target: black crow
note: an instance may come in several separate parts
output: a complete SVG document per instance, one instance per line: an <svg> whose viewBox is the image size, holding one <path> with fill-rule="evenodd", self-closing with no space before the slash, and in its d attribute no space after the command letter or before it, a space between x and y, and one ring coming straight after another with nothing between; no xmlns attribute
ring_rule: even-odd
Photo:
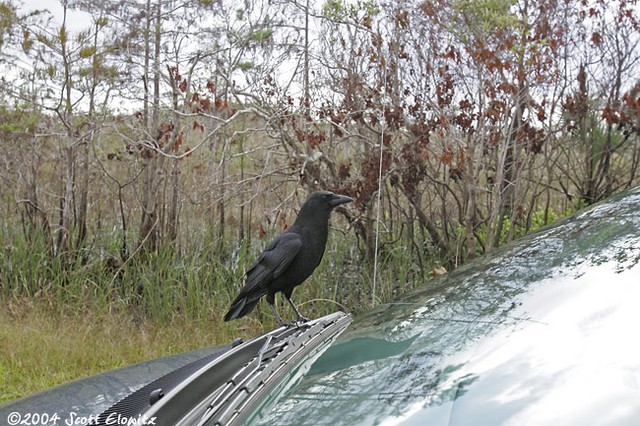
<svg viewBox="0 0 640 426"><path fill-rule="evenodd" d="M328 222L331 211L339 205L353 201L352 198L327 191L319 191L313 193L303 205L292 226L273 240L247 271L245 284L233 302L223 320L227 321L242 317L250 313L264 295L280 326L286 324L279 315L274 305L276 292L281 292L297 314L297 322L308 321L300 313L290 298L294 288L304 282L318 266L323 256L328 235Z"/></svg>

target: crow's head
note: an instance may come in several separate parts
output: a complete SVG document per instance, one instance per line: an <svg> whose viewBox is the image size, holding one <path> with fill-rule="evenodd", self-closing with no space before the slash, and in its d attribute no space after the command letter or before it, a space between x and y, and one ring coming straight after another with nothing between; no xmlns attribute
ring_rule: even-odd
<svg viewBox="0 0 640 426"><path fill-rule="evenodd" d="M305 204L308 204L318 208L326 209L328 208L330 210L342 204L348 203L354 201L351 197L335 194L329 191L318 191L311 194L311 195Z"/></svg>
<svg viewBox="0 0 640 426"><path fill-rule="evenodd" d="M329 191L318 191L311 194L311 195L303 205L298 215L298 220L305 221L318 221L327 222L330 212L337 206L353 201L353 199L347 196L335 194Z"/></svg>

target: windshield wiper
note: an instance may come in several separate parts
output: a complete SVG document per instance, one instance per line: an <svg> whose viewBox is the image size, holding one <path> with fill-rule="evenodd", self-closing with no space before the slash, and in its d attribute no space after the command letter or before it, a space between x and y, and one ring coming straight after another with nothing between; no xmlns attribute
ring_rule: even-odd
<svg viewBox="0 0 640 426"><path fill-rule="evenodd" d="M257 413L258 409L274 403L279 395L295 383L311 364L352 321L351 316L340 311L324 317L294 326L281 327L247 342L239 344L202 366L168 390L156 389L151 394L147 393L150 401L145 408L137 413L126 412L127 419L134 417L136 424L177 425L217 425L224 426L236 424ZM114 409L108 413L114 418Z"/></svg>

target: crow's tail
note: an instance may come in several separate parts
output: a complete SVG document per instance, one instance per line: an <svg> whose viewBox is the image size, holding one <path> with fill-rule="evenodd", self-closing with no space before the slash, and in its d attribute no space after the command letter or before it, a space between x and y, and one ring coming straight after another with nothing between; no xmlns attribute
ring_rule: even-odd
<svg viewBox="0 0 640 426"><path fill-rule="evenodd" d="M231 307L224 318L224 322L243 317L251 312L255 307L260 299L260 297L255 298L250 296L243 296L235 299Z"/></svg>

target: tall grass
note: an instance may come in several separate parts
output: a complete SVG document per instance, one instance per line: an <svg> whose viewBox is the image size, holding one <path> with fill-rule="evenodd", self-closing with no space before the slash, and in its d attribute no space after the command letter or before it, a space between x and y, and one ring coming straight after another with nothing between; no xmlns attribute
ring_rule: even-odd
<svg viewBox="0 0 640 426"><path fill-rule="evenodd" d="M269 236L262 240L233 242L221 254L219 242L207 236L216 234L209 232L194 233L175 245L163 247L142 257L122 261L117 258L117 244L100 243L95 246L114 247L114 252L86 251L75 256L52 256L45 241L38 238L25 239L22 232L9 232L5 230L2 243L5 249L0 270L0 289L3 299L20 298L46 301L52 311L64 313L68 311L87 310L98 313L120 313L162 324L172 321L176 316L193 321L205 320L220 324L227 308L242 284L244 272L267 243ZM319 316L336 310L357 311L371 303L373 265L362 263L354 234L334 232L330 237L323 261L312 277L295 291L294 299L313 315ZM423 279L412 262L413 257L403 246L382 252L378 268L380 276L374 300L385 301ZM269 326L273 324L270 311L266 309L252 318ZM282 309L287 309L286 304L280 303Z"/></svg>

